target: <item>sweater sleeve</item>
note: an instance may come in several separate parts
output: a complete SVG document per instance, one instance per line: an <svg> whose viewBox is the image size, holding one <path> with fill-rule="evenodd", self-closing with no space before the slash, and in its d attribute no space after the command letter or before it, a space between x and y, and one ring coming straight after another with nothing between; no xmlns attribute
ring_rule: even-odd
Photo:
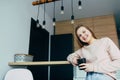
<svg viewBox="0 0 120 80"><path fill-rule="evenodd" d="M114 43L111 39L107 38L106 37L106 41L107 45L106 44L107 51L111 59L111 62L102 63L98 63L97 65L97 63L92 66L94 66L93 69L94 67L94 72L100 72L105 73L118 71L116 70L120 69L120 53L119 49Z"/></svg>
<svg viewBox="0 0 120 80"><path fill-rule="evenodd" d="M74 57L79 58L80 58L81 53L79 52L81 52L80 49L76 51L75 52L68 55L67 60L71 62L72 62L73 58L76 58Z"/></svg>

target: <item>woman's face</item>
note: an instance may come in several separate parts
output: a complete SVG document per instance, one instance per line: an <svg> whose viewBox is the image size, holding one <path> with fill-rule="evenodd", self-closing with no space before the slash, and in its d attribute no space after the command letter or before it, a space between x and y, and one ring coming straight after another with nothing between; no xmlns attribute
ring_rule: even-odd
<svg viewBox="0 0 120 80"><path fill-rule="evenodd" d="M84 27L81 27L77 30L77 34L80 40L83 42L90 44L91 41L93 37L90 31L83 26Z"/></svg>

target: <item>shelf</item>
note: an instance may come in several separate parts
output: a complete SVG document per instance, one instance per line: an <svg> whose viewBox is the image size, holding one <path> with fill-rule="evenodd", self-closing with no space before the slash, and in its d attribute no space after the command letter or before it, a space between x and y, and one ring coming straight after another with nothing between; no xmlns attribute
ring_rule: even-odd
<svg viewBox="0 0 120 80"><path fill-rule="evenodd" d="M37 62L9 62L8 65L11 66L25 66L32 65L30 66L35 65L64 65L71 64L67 61L39 61Z"/></svg>
<svg viewBox="0 0 120 80"><path fill-rule="evenodd" d="M50 3L48 2L60 1L58 0L35 0L37 1L33 1L32 4L33 6L41 4Z"/></svg>

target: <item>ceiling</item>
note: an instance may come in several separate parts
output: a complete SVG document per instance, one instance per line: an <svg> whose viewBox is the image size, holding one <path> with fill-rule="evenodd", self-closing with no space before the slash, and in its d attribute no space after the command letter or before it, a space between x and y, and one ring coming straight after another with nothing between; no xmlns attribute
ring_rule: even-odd
<svg viewBox="0 0 120 80"><path fill-rule="evenodd" d="M119 11L119 6L118 8L120 1L120 0L81 0L82 2L82 8L80 11L78 8L78 1L80 0L73 0L73 12L75 19L82 18L91 17L103 15L114 14L118 9ZM55 1L55 17L57 21L68 20L72 19L71 18L72 13L71 4L71 0L63 0L64 12L64 14L60 14L61 8L61 0L57 1ZM52 19L53 15L53 11L48 10L51 8L48 6L53 6L51 7L53 10L54 3L52 2L48 3L47 2L47 7L48 11L46 10L47 13Z"/></svg>

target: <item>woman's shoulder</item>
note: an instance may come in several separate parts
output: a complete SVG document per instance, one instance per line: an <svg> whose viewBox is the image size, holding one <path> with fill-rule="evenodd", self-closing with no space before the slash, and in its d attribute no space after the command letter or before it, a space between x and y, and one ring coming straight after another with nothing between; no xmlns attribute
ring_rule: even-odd
<svg viewBox="0 0 120 80"><path fill-rule="evenodd" d="M99 39L103 41L107 41L112 40L108 37L103 37Z"/></svg>
<svg viewBox="0 0 120 80"><path fill-rule="evenodd" d="M104 38L100 38L100 42L106 44L112 43L113 42L111 38L107 37L102 37Z"/></svg>

